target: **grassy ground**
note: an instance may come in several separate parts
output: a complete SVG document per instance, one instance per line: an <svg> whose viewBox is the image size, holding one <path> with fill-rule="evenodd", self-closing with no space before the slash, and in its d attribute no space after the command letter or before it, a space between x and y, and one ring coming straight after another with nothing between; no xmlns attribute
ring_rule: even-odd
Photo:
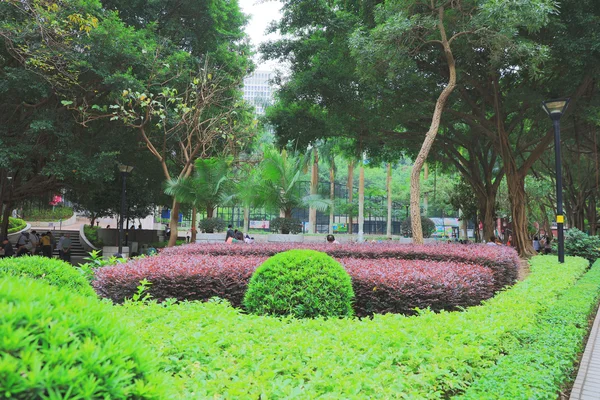
<svg viewBox="0 0 600 400"><path fill-rule="evenodd" d="M558 264L555 257L537 256L532 261L531 276L482 305L460 312L436 314L425 310L415 317L395 315L376 316L372 319L294 320L247 315L221 302L169 304L129 304L118 309L123 318L159 359L161 369L175 375L180 396L191 398L322 398L335 399L393 398L449 398L469 393L469 388L480 381L486 383L487 375L509 354L521 355L516 361L522 365L523 360L544 357L543 346L533 346L530 354L523 340L532 340L541 334L536 329L541 320L545 331L568 327L570 332L581 332L562 320L559 327L553 325L552 313L565 293L572 291L587 269L587 261L570 257L565 264ZM563 381L572 368L573 360L562 360L559 353L558 366L549 364L545 381L551 382L540 389L545 395L537 398L555 398ZM588 278L587 295L583 301L588 309L596 304L600 277L598 273ZM568 337L575 349L581 346L576 335ZM524 393L510 398L528 398ZM492 394L484 398L503 398ZM526 382L519 382L520 387L528 387Z"/></svg>

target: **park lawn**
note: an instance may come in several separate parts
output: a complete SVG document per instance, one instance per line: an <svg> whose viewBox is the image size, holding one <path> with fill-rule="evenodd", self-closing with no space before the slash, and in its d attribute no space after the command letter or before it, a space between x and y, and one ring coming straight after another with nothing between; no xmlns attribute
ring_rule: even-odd
<svg viewBox="0 0 600 400"><path fill-rule="evenodd" d="M545 367L544 382L540 383L536 373L527 375L539 389L537 398L554 398L572 371L574 362L587 330L587 319L598 302L600 282L600 266L598 262L587 274L588 262L580 258L568 258L565 264L558 264L554 256L538 256L531 260L531 274L527 279L500 293L482 305L459 312L434 313L424 310L418 316L378 315L371 319L329 319L301 320L246 315L223 302L127 303L116 308L133 331L157 356L161 370L175 375L182 397L207 398L247 398L251 399L296 398L358 399L371 398L446 398L465 395L470 398L470 387L482 388L487 398L503 398L488 389L513 393L513 398L531 398L525 390L514 395L519 386L531 390L528 383L493 378L516 372L514 368L528 368L526 360L538 359L559 346L568 350L556 352ZM559 334L547 338L543 332L569 330L567 344ZM510 363L510 355L520 356L515 359ZM541 344L536 342L538 337L545 341ZM502 385L513 385L509 390Z"/></svg>

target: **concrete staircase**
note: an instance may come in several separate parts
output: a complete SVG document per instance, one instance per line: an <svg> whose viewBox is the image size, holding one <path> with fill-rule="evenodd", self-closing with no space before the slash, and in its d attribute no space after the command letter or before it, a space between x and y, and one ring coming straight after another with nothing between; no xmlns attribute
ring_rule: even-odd
<svg viewBox="0 0 600 400"><path fill-rule="evenodd" d="M53 230L52 233L54 237L57 244L62 234L70 234L69 240L70 239L72 244L71 249L71 257L73 264L76 258L78 262L89 255L86 252L81 243L78 231L57 230ZM55 249L53 255L55 257L59 257L59 253L57 249Z"/></svg>

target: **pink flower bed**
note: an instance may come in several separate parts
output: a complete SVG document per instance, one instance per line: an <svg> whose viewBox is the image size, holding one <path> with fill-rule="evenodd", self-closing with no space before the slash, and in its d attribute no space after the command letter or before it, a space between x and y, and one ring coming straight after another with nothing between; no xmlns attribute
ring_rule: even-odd
<svg viewBox="0 0 600 400"><path fill-rule="evenodd" d="M348 254L351 249L359 250L350 257L344 256L336 257L344 266L352 278L355 295L355 312L360 316L386 312L412 314L415 307L439 310L474 305L492 296L497 289L496 275L493 268L453 259L458 258L456 246L423 246L432 253L419 253L412 245L412 249L399 249L388 245L348 246L320 245L314 247L320 250L326 249L330 255ZM120 302L134 294L140 281L145 278L151 282L150 294L157 299L175 298L181 300L207 300L216 296L229 300L235 306L240 306L250 278L255 269L271 255L294 246L270 245L189 245L165 250L157 256L135 260L125 264L102 268L97 271L93 285L99 295ZM452 256L446 261L433 261L423 255L438 254L442 247ZM408 250L412 251L413 259L399 259L399 253L407 254ZM389 257L391 253L397 257Z"/></svg>

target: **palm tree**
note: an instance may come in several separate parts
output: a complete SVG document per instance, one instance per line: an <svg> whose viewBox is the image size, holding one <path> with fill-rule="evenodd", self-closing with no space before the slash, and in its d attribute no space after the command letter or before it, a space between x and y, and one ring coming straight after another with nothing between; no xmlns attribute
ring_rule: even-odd
<svg viewBox="0 0 600 400"><path fill-rule="evenodd" d="M225 198L232 189L232 182L229 176L230 172L229 160L221 158L211 158L207 159L198 159L195 163L195 170L192 176L185 178L172 179L166 182L165 193L174 197L179 202L189 204L193 206L192 217L192 242L195 242L196 220L197 208L203 208L206 212L207 218L212 218L214 210L218 205L223 204Z"/></svg>
<svg viewBox="0 0 600 400"><path fill-rule="evenodd" d="M260 183L256 188L257 194L256 199L258 203L266 208L279 210L281 218L292 218L292 212L294 208L309 206L313 207L318 210L326 210L330 205L330 201L317 194L309 195L301 192L299 185L299 181L306 158L295 157L288 154L286 150L279 151L273 148L267 147L263 147L264 157L259 169Z"/></svg>

